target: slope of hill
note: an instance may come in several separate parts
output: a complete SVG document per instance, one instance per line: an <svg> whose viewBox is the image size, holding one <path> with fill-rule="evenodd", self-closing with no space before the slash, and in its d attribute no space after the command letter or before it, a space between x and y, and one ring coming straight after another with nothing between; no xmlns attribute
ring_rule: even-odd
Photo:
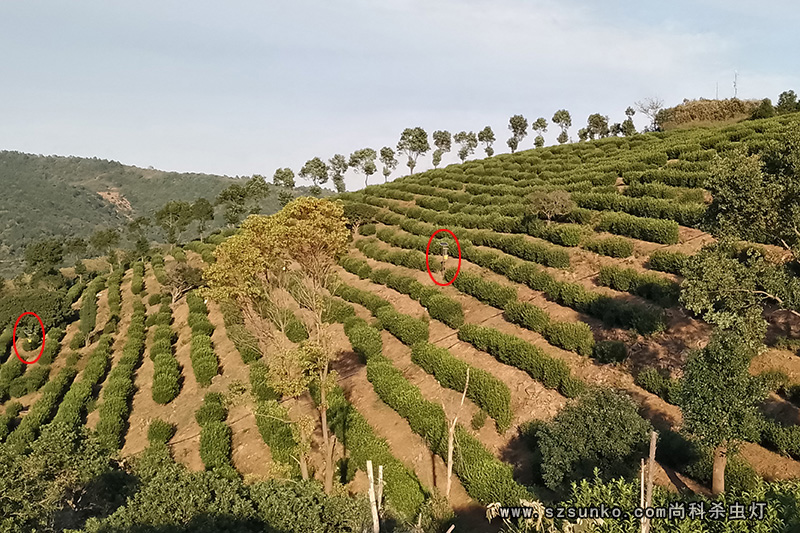
<svg viewBox="0 0 800 533"><path fill-rule="evenodd" d="M148 216L171 200L193 201L202 196L212 201L225 188L238 180L217 175L169 172L124 165L117 162L95 158L45 156L0 150L0 230L0 267L12 264L17 268L25 247L32 241L48 236L71 236L86 237L98 229L120 226L135 216ZM277 196L271 193L262 203L262 212L269 213L277 211L279 207ZM306 189L300 188L298 194Z"/></svg>

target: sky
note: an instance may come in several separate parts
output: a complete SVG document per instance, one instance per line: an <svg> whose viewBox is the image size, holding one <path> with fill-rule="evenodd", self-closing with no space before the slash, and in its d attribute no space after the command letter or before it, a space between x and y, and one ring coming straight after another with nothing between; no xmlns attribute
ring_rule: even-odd
<svg viewBox="0 0 800 533"><path fill-rule="evenodd" d="M660 97L669 107L689 98L733 96L733 74L738 71L738 97L773 99L786 88L800 92L800 10L792 0L765 0L758 3L716 0L623 2L507 0L230 0L224 1L0 0L0 150L105 158L143 167L230 175L272 175L277 167L291 167L296 173L307 159L349 153L364 147L396 146L401 131L408 127L476 132L489 124L496 133L495 152L507 152L508 117L519 112L531 120L565 108L573 115L572 139L591 113L599 112L620 123L628 106L646 97ZM363 178L349 171L346 181L349 190L363 186ZM545 138L553 144L558 131L551 125ZM430 154L420 159L418 169L430 168ZM454 151L443 158L444 164L458 161ZM393 178L408 173L402 161ZM642 128L647 119L637 114L634 121ZM532 148L533 133L520 146ZM384 181L379 170L370 183Z"/></svg>

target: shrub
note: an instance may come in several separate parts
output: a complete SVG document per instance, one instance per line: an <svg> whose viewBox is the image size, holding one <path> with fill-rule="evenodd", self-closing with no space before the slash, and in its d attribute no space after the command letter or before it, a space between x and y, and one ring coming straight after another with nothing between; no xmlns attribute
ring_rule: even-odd
<svg viewBox="0 0 800 533"><path fill-rule="evenodd" d="M647 266L651 269L680 275L687 264L690 256L681 252L675 252L659 250L652 253L649 258Z"/></svg>
<svg viewBox="0 0 800 533"><path fill-rule="evenodd" d="M148 298L148 305L153 306L158 305L161 303L162 299L162 294L158 293L154 293L156 294L151 294Z"/></svg>
<svg viewBox="0 0 800 533"><path fill-rule="evenodd" d="M485 279L478 275L472 274L468 272L461 271L453 282L453 286L458 290L476 298L482 302L497 308L502 309L510 302L517 299L517 294L516 289L510 286L501 284ZM445 272L445 279L452 280L455 275L455 269L450 268Z"/></svg>
<svg viewBox="0 0 800 533"><path fill-rule="evenodd" d="M594 340L592 331L588 324L581 322L576 323L562 322L551 322L544 331L544 336L550 344L569 351L573 351L582 355L591 355L594 344Z"/></svg>
<svg viewBox="0 0 800 533"><path fill-rule="evenodd" d="M458 338L473 345L477 349L484 351L495 357L502 362L526 371L532 378L543 383L548 388L559 389L570 374L569 368L564 361L549 357L540 349L523 340L511 335L504 334L496 330L465 323L458 331Z"/></svg>
<svg viewBox="0 0 800 533"><path fill-rule="evenodd" d="M627 356L627 348L623 342L617 341L601 341L595 344L592 356L601 363L615 363L624 361Z"/></svg>
<svg viewBox="0 0 800 533"><path fill-rule="evenodd" d="M411 317L411 316L399 313L390 307L385 306L378 309L375 315L381 322L382 326L406 345L411 346L415 343L428 340L429 336L429 332L428 323L422 320Z"/></svg>
<svg viewBox="0 0 800 533"><path fill-rule="evenodd" d="M355 353L359 355L365 363L371 358L382 354L383 345L380 331L372 327L365 325L357 325L348 329L347 334Z"/></svg>
<svg viewBox="0 0 800 533"><path fill-rule="evenodd" d="M251 386L251 391L254 397L257 401L276 400L280 399L280 395L273 389L269 382L268 375L269 370L263 360L258 360L253 362L249 366L249 378Z"/></svg>
<svg viewBox="0 0 800 533"><path fill-rule="evenodd" d="M256 414L256 424L265 443L269 446L271 455L275 461L289 466L295 474L299 473L299 469L295 459L298 455L298 445L293 436L291 425L284 421L289 419L287 410L275 400L258 402Z"/></svg>
<svg viewBox="0 0 800 533"><path fill-rule="evenodd" d="M238 351L244 364L248 364L261 358L262 354L260 350L258 339L242 324L233 324L227 327L227 337L231 340Z"/></svg>
<svg viewBox="0 0 800 533"><path fill-rule="evenodd" d="M653 273L640 273L633 269L608 265L601 267L598 276L598 283L603 286L637 295L653 301L661 306L668 307L677 305L680 289L679 284Z"/></svg>
<svg viewBox="0 0 800 533"><path fill-rule="evenodd" d="M325 304L325 308L322 317L324 322L331 323L343 323L347 318L355 316L355 308L350 304L335 298L327 298Z"/></svg>
<svg viewBox="0 0 800 533"><path fill-rule="evenodd" d="M198 312L190 312L187 319L187 322L191 329L193 335L199 335L210 336L213 332L215 328L210 322L206 314Z"/></svg>
<svg viewBox="0 0 800 533"><path fill-rule="evenodd" d="M336 386L328 395L328 418L331 428L340 442L346 442L348 450L348 465L365 470L367 459L383 466L386 484L384 488L385 500L387 508L409 522L416 519L427 497L426 492L416 475L393 455L386 441L378 437L364 417L347 401L341 388Z"/></svg>
<svg viewBox="0 0 800 533"><path fill-rule="evenodd" d="M359 229L359 234L363 236L368 236L376 234L376 225L373 223L369 223L367 224L363 224Z"/></svg>
<svg viewBox="0 0 800 533"><path fill-rule="evenodd" d="M464 316L463 309L460 303L446 296L439 294L437 293L429 299L425 305L431 317L442 322L451 328L458 329L464 322Z"/></svg>
<svg viewBox="0 0 800 533"><path fill-rule="evenodd" d="M485 424L486 419L488 415L486 411L482 409L476 411L471 420L471 427L476 431L481 429Z"/></svg>
<svg viewBox="0 0 800 533"><path fill-rule="evenodd" d="M412 361L434 376L442 386L462 392L466 381L467 369L469 369L469 385L467 389L467 395L476 405L485 410L496 421L498 430L503 432L510 426L512 415L510 404L510 392L507 385L487 372L470 366L463 361L452 356L448 350L429 343L419 343L412 347Z"/></svg>
<svg viewBox="0 0 800 533"><path fill-rule="evenodd" d="M679 224L674 221L639 217L622 213L612 212L614 213L603 213L596 227L597 231L605 231L638 239L663 244L677 244L679 239Z"/></svg>
<svg viewBox="0 0 800 533"><path fill-rule="evenodd" d="M158 418L152 420L148 428L148 435L147 433L148 440L151 445L160 444L165 444L174 436L176 428L173 424L164 421Z"/></svg>
<svg viewBox="0 0 800 533"><path fill-rule="evenodd" d="M181 373L179 365L177 361L172 355L164 354L159 354L154 357L154 371L152 391L152 397L155 402L161 404L166 404L170 402L177 396L180 391L180 383Z"/></svg>
<svg viewBox="0 0 800 533"><path fill-rule="evenodd" d="M143 278L144 272L144 266L142 262L138 262L133 265L133 272L131 286L131 290L134 295L138 295L143 292L144 288L144 282ZM158 281L163 284L160 280Z"/></svg>
<svg viewBox="0 0 800 533"><path fill-rule="evenodd" d="M446 457L446 446L447 422L442 407L425 399L419 389L408 383L399 371L387 359L377 358L370 361L367 366L367 375L379 397L408 421L413 431L423 437L432 451L442 457ZM500 461L461 426L456 426L455 440L459 443L459 453L455 454L453 468L469 495L483 504L499 501L511 505L510 501L518 504L520 499L531 499L528 491L513 479L513 472L510 466Z"/></svg>
<svg viewBox="0 0 800 533"><path fill-rule="evenodd" d="M184 262L188 259L184 250L180 248L174 248L173 252L172 250L172 255L174 259L178 262Z"/></svg>
<svg viewBox="0 0 800 533"><path fill-rule="evenodd" d="M370 266L366 261L350 256L343 256L339 261L339 263L346 271L356 275L361 279L368 278L372 270Z"/></svg>
<svg viewBox="0 0 800 533"><path fill-rule="evenodd" d="M200 408L196 411L195 416L196 420L201 427L205 426L209 422L224 422L227 417L227 410L224 404L224 397L219 393L208 392L204 397L204 400Z"/></svg>
<svg viewBox="0 0 800 533"><path fill-rule="evenodd" d="M598 254L616 258L622 258L632 256L634 248L633 242L623 237L609 237L607 238L600 238L591 240L585 243L584 247L589 250Z"/></svg>
<svg viewBox="0 0 800 533"><path fill-rule="evenodd" d="M553 490L566 488L571 481L577 481L591 476L594 469L599 469L600 478L607 479L635 473L639 465L639 457L643 456L651 427L649 423L640 416L636 404L628 398L610 389L595 389L580 397L577 403L566 406L552 421L540 426L536 436L542 457L542 477L546 485Z"/></svg>
<svg viewBox="0 0 800 533"><path fill-rule="evenodd" d="M655 394L669 403L674 404L678 402L680 391L680 381L663 376L658 370L652 367L648 367L641 370L634 380L636 384L649 392Z"/></svg>
<svg viewBox="0 0 800 533"><path fill-rule="evenodd" d="M217 421L209 421L206 425L202 427L200 437L200 456L207 470L211 470L222 467L231 466L232 440L232 433L230 427L223 422Z"/></svg>
<svg viewBox="0 0 800 533"><path fill-rule="evenodd" d="M208 314L208 309L203 298L199 294L196 290L186 293L186 302L189 309L190 313L196 313L206 315Z"/></svg>
<svg viewBox="0 0 800 533"><path fill-rule="evenodd" d="M11 383L9 389L9 393L12 398L17 398L29 394L38 390L42 387L49 377L50 367L46 365L39 364L35 364L22 375L14 379Z"/></svg>
<svg viewBox="0 0 800 533"><path fill-rule="evenodd" d="M210 385L213 379L219 372L219 362L211 341L210 337L200 334L192 336L191 342L190 357L195 377L197 381L202 387L206 387Z"/></svg>
<svg viewBox="0 0 800 533"><path fill-rule="evenodd" d="M550 317L544 310L532 304L515 300L508 303L504 309L504 316L508 321L540 334L544 332L550 324Z"/></svg>

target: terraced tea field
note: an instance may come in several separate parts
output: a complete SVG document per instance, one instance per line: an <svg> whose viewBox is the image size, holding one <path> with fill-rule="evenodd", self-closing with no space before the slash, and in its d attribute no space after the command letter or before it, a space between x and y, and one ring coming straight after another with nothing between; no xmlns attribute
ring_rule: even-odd
<svg viewBox="0 0 800 533"><path fill-rule="evenodd" d="M755 153L800 123L796 114L727 127L656 133L531 150L448 166L339 196L357 229L335 269L338 278L325 293L325 331L335 355L336 383L327 399L327 420L335 436L336 480L352 493L366 493L366 461L383 466L385 507L402 522L415 523L434 493L446 490L447 430L455 413L453 483L448 504L456 512L456 531L491 530L484 517L486 504L536 499L551 501L557 493L545 481L535 431L595 388L612 388L631 398L642 417L660 432L655 482L670 491L688 489L708 496L711 472L705 457L690 457L674 392L689 353L707 344L712 327L679 305L681 266L714 238L699 228L711 197L703 186L714 158L743 146ZM316 415L319 398L307 392L295 398L279 395L270 383L279 353L298 347L315 332L313 309L292 287L274 292L268 309L243 310L231 300L213 300L200 288L172 301L167 271L179 263L204 268L215 261L214 248L226 239L218 233L205 244L197 241L74 286L69 295L80 318L47 335L45 354L36 365L22 365L11 352L9 330L2 336L0 439L21 453L32 448L45 425L87 426L103 446L129 461L155 442L166 441L174 460L195 471L208 470L249 482L270 477L299 477L304 466L321 479L324 471L323 436L318 427L306 441L292 427ZM728 475L751 470L768 481L800 479L800 395L771 393L763 407L765 428L744 444ZM800 360L785 340L754 358L751 373L779 369L800 385ZM573 206L547 220L547 209L531 210L531 195L565 191ZM769 310L770 340L799 334L796 316L777 307ZM440 232L432 243L429 237L440 228L453 232L458 242ZM442 260L442 240L448 243L449 259ZM786 255L779 248L766 246L773 256Z"/></svg>

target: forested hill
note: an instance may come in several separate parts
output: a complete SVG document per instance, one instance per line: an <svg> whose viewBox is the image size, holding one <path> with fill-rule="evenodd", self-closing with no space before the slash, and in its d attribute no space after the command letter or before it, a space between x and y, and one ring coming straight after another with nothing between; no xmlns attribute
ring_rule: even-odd
<svg viewBox="0 0 800 533"><path fill-rule="evenodd" d="M27 244L47 236L73 236L86 237L98 229L121 226L132 217L150 215L170 200L193 201L202 196L213 202L216 195L237 179L217 175L169 172L124 165L118 162L95 158L45 156L0 150L0 257L0 267L18 261ZM263 210L270 212L278 210L278 200L272 195L264 201Z"/></svg>

